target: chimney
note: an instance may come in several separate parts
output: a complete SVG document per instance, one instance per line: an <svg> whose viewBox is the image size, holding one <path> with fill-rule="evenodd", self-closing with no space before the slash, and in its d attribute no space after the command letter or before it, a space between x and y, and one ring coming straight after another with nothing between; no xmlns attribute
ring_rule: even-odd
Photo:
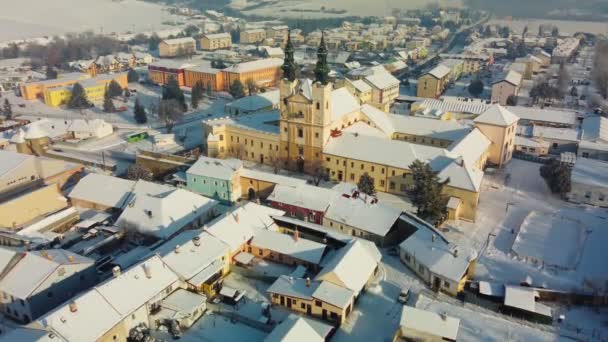
<svg viewBox="0 0 608 342"><path fill-rule="evenodd" d="M180 246L178 243L175 247L174 251L176 254L180 252Z"/></svg>
<svg viewBox="0 0 608 342"><path fill-rule="evenodd" d="M72 300L69 304L69 310L73 313L77 312L78 310L76 303L73 301Z"/></svg>
<svg viewBox="0 0 608 342"><path fill-rule="evenodd" d="M143 264L143 269L145 274L148 279L151 279L152 277L151 269L149 265L147 264Z"/></svg>
<svg viewBox="0 0 608 342"><path fill-rule="evenodd" d="M294 233L293 237L296 242L298 242L299 238L299 230L296 228L294 232Z"/></svg>
<svg viewBox="0 0 608 342"><path fill-rule="evenodd" d="M307 277L306 280L306 287L310 287L311 285L311 281L310 277Z"/></svg>
<svg viewBox="0 0 608 342"><path fill-rule="evenodd" d="M447 320L447 316L446 312L442 312L441 311L440 316L443 321L446 321Z"/></svg>
<svg viewBox="0 0 608 342"><path fill-rule="evenodd" d="M193 244L198 247L199 247L201 243L200 242L200 236L195 236L193 239Z"/></svg>
<svg viewBox="0 0 608 342"><path fill-rule="evenodd" d="M120 266L116 266L112 268L112 273L115 278L119 277L121 275L121 271Z"/></svg>
<svg viewBox="0 0 608 342"><path fill-rule="evenodd" d="M453 255L455 258L458 257L458 249L456 248L454 248L453 253Z"/></svg>

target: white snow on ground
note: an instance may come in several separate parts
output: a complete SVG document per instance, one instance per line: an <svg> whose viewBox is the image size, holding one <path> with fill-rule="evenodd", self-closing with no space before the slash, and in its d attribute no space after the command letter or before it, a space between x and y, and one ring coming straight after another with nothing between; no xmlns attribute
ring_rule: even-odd
<svg viewBox="0 0 608 342"><path fill-rule="evenodd" d="M495 315L479 312L475 306L466 306L451 305L447 303L433 300L425 296L419 296L415 307L421 309L439 313L445 313L449 316L460 319L460 326L458 334L458 340L465 341L524 341L529 342L552 341L569 341L566 339L558 336L554 333L541 330L537 327L532 327L516 323Z"/></svg>
<svg viewBox="0 0 608 342"><path fill-rule="evenodd" d="M567 216L548 215L535 212L531 212L523 222L514 242L512 249L516 254L526 261L529 261L536 264L543 264L560 267L566 269L574 269L579 259L580 253L583 250L586 237L586 228L583 222L578 221Z"/></svg>
<svg viewBox="0 0 608 342"><path fill-rule="evenodd" d="M21 0L4 3L0 12L0 42L10 40L58 35L87 30L93 30L97 32L109 33L113 32L120 33L127 31L151 31L171 27L162 24L166 21L181 21L185 19L170 14L159 5L133 0L116 1L112 0L54 0L50 1L32 0Z"/></svg>

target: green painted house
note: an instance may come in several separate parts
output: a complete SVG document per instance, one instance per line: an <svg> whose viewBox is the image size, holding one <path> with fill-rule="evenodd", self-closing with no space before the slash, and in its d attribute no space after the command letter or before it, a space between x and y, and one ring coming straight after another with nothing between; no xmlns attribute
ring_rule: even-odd
<svg viewBox="0 0 608 342"><path fill-rule="evenodd" d="M243 165L241 161L236 159L221 159L206 157L200 157L196 163L186 171L187 187L188 190L225 203L234 203L240 198L242 193L239 178L239 172Z"/></svg>

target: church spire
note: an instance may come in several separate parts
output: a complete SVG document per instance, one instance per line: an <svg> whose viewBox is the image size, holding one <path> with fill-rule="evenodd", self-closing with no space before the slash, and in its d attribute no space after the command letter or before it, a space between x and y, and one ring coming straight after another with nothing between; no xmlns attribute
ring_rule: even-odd
<svg viewBox="0 0 608 342"><path fill-rule="evenodd" d="M315 81L325 85L329 82L329 77L330 69L327 62L328 51L325 43L323 31L322 33L321 41L317 53L317 62L314 70L315 76Z"/></svg>
<svg viewBox="0 0 608 342"><path fill-rule="evenodd" d="M289 29L284 54L285 55L284 60L282 67L283 74L283 78L285 78L292 82L296 80L296 71L297 67L294 58L294 49L293 45L291 41L291 33Z"/></svg>

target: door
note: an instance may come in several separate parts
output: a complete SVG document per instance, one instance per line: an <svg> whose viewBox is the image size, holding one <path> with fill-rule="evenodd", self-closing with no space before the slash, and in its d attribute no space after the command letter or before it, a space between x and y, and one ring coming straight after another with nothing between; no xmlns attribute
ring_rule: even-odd
<svg viewBox="0 0 608 342"><path fill-rule="evenodd" d="M285 298L284 296L280 296L280 304L281 306L285 306Z"/></svg>
<svg viewBox="0 0 608 342"><path fill-rule="evenodd" d="M307 306L307 314L310 315L311 315L311 306L309 303Z"/></svg>
<svg viewBox="0 0 608 342"><path fill-rule="evenodd" d="M255 190L253 188L249 188L248 193L248 199L250 200L254 200L256 196Z"/></svg>
<svg viewBox="0 0 608 342"><path fill-rule="evenodd" d="M291 308L292 304L292 302L291 298L287 298L287 307L290 308Z"/></svg>
<svg viewBox="0 0 608 342"><path fill-rule="evenodd" d="M327 311L328 310L324 309L322 311L322 318L325 320L327 320Z"/></svg>
<svg viewBox="0 0 608 342"><path fill-rule="evenodd" d="M260 154L260 163L263 164L264 164L264 155L262 154Z"/></svg>

